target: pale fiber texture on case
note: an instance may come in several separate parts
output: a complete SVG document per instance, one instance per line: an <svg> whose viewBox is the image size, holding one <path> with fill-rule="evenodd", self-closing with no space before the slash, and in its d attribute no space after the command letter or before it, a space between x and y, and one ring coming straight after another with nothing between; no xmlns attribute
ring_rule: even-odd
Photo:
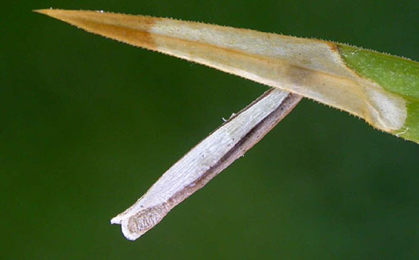
<svg viewBox="0 0 419 260"><path fill-rule="evenodd" d="M175 206L201 188L219 173L240 157L260 140L281 120L289 113L300 100L300 96L291 94L285 91L277 90L270 90L244 110L234 116L195 147L175 164L131 207L111 220L112 224L121 224L123 233L129 240L134 240L155 226Z"/></svg>

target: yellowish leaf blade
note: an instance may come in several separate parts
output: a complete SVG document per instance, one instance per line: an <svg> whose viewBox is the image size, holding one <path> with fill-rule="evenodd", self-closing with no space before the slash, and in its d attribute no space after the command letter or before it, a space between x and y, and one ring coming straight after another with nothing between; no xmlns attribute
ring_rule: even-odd
<svg viewBox="0 0 419 260"><path fill-rule="evenodd" d="M310 39L305 39L255 31L207 24L144 16L138 16L90 11L44 10L37 10L39 12L74 25L87 31L136 46L145 48L199 63L270 86L287 90L340 109L362 118L375 127L384 131L393 133L402 128L406 119L406 101L397 95L387 91L372 81L358 76L345 65L338 51L335 43Z"/></svg>

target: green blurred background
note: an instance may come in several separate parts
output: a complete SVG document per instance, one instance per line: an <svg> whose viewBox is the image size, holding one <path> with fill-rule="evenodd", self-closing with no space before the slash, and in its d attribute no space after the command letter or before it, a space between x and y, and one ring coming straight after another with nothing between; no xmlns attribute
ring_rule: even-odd
<svg viewBox="0 0 419 260"><path fill-rule="evenodd" d="M419 60L419 1L330 0L238 1L183 1L173 0L83 1L56 0L52 1L3 1L0 6L0 196L0 259L419 259L419 146L373 129L359 119L306 99L257 146L203 189L174 210L157 227L135 242L126 241L118 226L111 226L109 220L135 202L161 174L233 112L237 112L266 90L264 86L178 59L146 51L89 34L58 21L30 12L40 8L90 9L179 18L307 37L335 40Z"/></svg>

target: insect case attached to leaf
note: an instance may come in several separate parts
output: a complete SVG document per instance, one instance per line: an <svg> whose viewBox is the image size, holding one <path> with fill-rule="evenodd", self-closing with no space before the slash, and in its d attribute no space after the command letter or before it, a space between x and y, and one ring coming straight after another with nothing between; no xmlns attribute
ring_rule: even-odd
<svg viewBox="0 0 419 260"><path fill-rule="evenodd" d="M135 204L111 220L115 224L121 224L124 235L133 241L155 226L174 207L199 189L253 146L283 118L290 112L303 96L348 112L365 120L376 128L412 141L419 143L419 64L413 61L331 42L285 36L242 29L160 18L88 11L39 10L39 12L69 23L90 32L140 47L160 52L202 64L276 88L272 89L223 125L194 148L166 172Z"/></svg>

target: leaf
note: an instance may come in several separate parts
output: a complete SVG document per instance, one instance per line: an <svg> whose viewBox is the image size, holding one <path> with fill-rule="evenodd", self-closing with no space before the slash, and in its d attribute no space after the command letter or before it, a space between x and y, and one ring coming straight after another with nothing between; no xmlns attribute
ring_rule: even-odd
<svg viewBox="0 0 419 260"><path fill-rule="evenodd" d="M372 80L388 91L402 97L406 100L407 116L404 126L397 135L418 142L419 138L419 63L414 61L373 51L338 44L339 50L346 64L360 76Z"/></svg>
<svg viewBox="0 0 419 260"><path fill-rule="evenodd" d="M376 128L403 138L419 143L419 63L405 59L332 42L286 36L243 29L169 19L89 11L45 10L36 11L74 25L87 31L136 46L160 52L202 64L270 86L293 92L325 104L348 112L363 119Z"/></svg>

